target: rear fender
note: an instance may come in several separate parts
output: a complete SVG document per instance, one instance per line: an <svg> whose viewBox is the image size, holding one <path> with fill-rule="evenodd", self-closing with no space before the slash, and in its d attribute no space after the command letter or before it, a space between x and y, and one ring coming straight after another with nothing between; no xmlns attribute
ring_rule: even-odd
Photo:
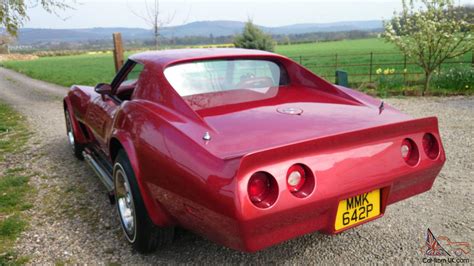
<svg viewBox="0 0 474 266"><path fill-rule="evenodd" d="M112 135L111 139L115 138L119 142L126 153L130 162L136 178L142 198L150 218L155 225L162 226L167 226L172 224L171 220L169 216L166 212L162 205L158 202L154 200L146 185L141 178L141 174L140 167L136 151L131 137L127 131L121 130L115 130ZM109 146L110 148L110 141Z"/></svg>

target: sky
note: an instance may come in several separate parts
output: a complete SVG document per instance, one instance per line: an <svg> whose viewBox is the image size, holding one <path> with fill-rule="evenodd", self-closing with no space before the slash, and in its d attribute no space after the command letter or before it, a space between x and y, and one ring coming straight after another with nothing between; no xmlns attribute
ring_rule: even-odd
<svg viewBox="0 0 474 266"><path fill-rule="evenodd" d="M257 25L268 26L279 26L303 23L324 23L342 21L377 20L390 18L395 10L401 10L401 0L298 0L294 1L288 0L284 1L278 0L233 0L229 1L221 0L160 0L161 17L163 21L169 21L168 26L179 25L195 21L212 20L228 20L245 21L250 17ZM131 27L148 28L147 23L140 18L146 11L146 0L77 0L72 4L73 9L62 11L58 11L58 15L50 14L38 6L29 8L29 21L25 23L24 27L37 28L80 28L103 27ZM462 4L474 4L474 0L456 0ZM154 0L148 0L148 4L154 3Z"/></svg>

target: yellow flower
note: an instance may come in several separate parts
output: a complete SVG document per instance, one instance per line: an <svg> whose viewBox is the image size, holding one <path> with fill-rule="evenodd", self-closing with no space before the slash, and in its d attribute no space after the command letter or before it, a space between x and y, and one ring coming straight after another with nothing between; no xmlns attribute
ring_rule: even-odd
<svg viewBox="0 0 474 266"><path fill-rule="evenodd" d="M390 70L388 69L386 69L383 71L384 75L388 75L390 72Z"/></svg>
<svg viewBox="0 0 474 266"><path fill-rule="evenodd" d="M469 85L466 85L465 88L468 89L469 87Z"/></svg>
<svg viewBox="0 0 474 266"><path fill-rule="evenodd" d="M382 73L382 69L380 68L379 67L376 71L377 76L378 75Z"/></svg>
<svg viewBox="0 0 474 266"><path fill-rule="evenodd" d="M391 69L390 72L390 74L394 74L395 73L395 69Z"/></svg>
<svg viewBox="0 0 474 266"><path fill-rule="evenodd" d="M407 73L407 69L406 68L402 71L405 73Z"/></svg>

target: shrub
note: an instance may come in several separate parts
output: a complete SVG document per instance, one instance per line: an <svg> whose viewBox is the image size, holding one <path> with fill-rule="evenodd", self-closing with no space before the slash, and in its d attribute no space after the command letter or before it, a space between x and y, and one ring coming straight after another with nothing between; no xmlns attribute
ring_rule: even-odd
<svg viewBox="0 0 474 266"><path fill-rule="evenodd" d="M266 34L260 29L255 25L254 25L252 21L248 21L245 25L244 29L242 34L238 35L234 38L234 43L235 47L242 48L262 50L274 52L275 42L270 35Z"/></svg>
<svg viewBox="0 0 474 266"><path fill-rule="evenodd" d="M459 91L463 91L474 90L474 68L458 67L454 67L450 69L441 71L438 75L433 76L433 86L438 89L454 90Z"/></svg>

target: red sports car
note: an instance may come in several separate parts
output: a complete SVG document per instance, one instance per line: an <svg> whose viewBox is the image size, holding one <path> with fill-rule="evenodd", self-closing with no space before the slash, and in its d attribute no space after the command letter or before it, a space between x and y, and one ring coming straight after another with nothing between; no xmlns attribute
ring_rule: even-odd
<svg viewBox="0 0 474 266"><path fill-rule="evenodd" d="M142 53L131 56L110 84L100 84L95 87L73 86L64 99L64 108L67 125L67 135L75 155L89 163L106 186L117 208L126 239L140 252L149 252L172 241L175 226L183 227L228 247L245 251L256 251L292 238L317 231L335 234L383 216L388 205L429 190L446 160L435 117L413 119L382 102L357 91L331 84L286 57L262 51L239 49L184 49Z"/></svg>

